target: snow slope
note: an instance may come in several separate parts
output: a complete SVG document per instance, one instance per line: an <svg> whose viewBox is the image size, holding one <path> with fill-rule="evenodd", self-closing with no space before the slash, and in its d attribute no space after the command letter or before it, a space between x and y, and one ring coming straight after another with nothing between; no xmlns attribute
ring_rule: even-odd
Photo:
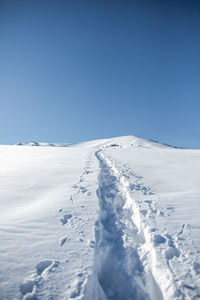
<svg viewBox="0 0 200 300"><path fill-rule="evenodd" d="M0 146L0 300L30 299L34 300L81 299L87 300L176 299L200 299L200 187L199 183L200 165L200 150L178 149L131 136L103 140L99 140L71 145L67 144L21 143L15 146Z"/></svg>

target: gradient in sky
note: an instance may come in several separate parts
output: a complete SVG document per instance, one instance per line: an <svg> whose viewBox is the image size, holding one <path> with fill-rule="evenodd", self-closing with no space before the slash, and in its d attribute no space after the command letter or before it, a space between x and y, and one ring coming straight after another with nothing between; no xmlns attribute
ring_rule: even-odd
<svg viewBox="0 0 200 300"><path fill-rule="evenodd" d="M102 1L69 0L64 1L38 0L0 0L0 144L11 144L21 141L73 142L124 135L135 135L187 147L200 147L200 6L200 1L187 0L143 1L110 0Z"/></svg>

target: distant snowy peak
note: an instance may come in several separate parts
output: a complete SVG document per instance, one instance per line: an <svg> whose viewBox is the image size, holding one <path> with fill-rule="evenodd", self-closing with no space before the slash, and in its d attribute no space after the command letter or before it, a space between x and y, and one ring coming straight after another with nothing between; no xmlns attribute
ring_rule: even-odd
<svg viewBox="0 0 200 300"><path fill-rule="evenodd" d="M20 142L15 145L20 146L48 146L46 147L54 146L52 147L56 146L56 144L50 143L40 143L33 141L31 142Z"/></svg>
<svg viewBox="0 0 200 300"><path fill-rule="evenodd" d="M106 139L102 139L85 142L70 144L71 143L62 144L54 143L38 142L34 141L30 142L20 142L15 145L20 146L33 146L54 147L62 147L79 146L83 147L84 145L87 147L100 147L104 148L113 147L119 147L123 148L132 146L135 147L149 148L153 147L164 147L164 148L168 147L173 148L178 148L173 146L166 144L159 143L158 141L149 140L141 138L134 136L121 136L123 137L118 137Z"/></svg>

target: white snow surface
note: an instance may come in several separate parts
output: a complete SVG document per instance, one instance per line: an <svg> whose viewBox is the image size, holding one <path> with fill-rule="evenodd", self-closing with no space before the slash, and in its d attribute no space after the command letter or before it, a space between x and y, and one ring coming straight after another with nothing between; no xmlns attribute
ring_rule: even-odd
<svg viewBox="0 0 200 300"><path fill-rule="evenodd" d="M21 143L14 146L0 146L0 300L68 300L72 299L95 300L125 300L200 299L200 150L179 149L131 136L75 144Z"/></svg>

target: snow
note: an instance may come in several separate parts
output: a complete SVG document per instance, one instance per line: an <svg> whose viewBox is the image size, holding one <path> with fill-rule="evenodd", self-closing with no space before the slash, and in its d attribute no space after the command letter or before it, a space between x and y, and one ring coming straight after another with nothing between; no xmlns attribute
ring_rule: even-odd
<svg viewBox="0 0 200 300"><path fill-rule="evenodd" d="M53 299L116 300L143 299L196 299L200 297L200 187L199 183L200 165L200 150L184 149L176 148L131 136L75 144L23 143L13 146L0 146L0 278L0 300L36 299L41 300Z"/></svg>

